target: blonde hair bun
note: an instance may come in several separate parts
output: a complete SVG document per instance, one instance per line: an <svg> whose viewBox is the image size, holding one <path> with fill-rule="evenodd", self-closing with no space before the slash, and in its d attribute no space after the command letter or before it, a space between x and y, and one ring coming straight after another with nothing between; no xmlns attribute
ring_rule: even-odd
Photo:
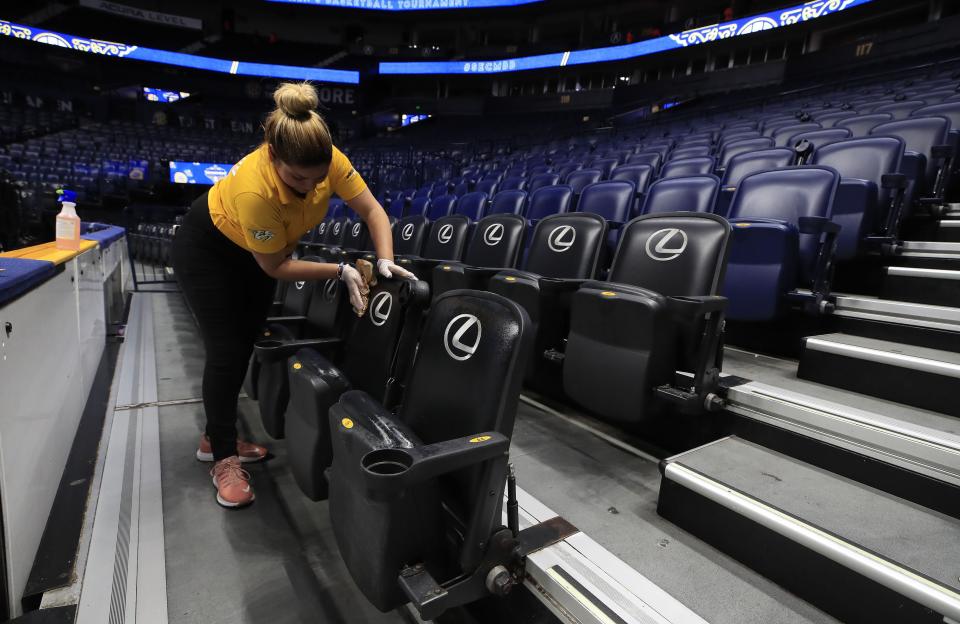
<svg viewBox="0 0 960 624"><path fill-rule="evenodd" d="M311 84L304 82L302 83L282 83L275 91L273 96L278 109L287 116L296 119L305 119L319 106L319 99L316 90Z"/></svg>

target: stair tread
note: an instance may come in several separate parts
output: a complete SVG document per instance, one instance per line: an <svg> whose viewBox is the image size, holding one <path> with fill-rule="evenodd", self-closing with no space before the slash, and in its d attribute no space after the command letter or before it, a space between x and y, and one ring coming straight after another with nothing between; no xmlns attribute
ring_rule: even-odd
<svg viewBox="0 0 960 624"><path fill-rule="evenodd" d="M811 347L810 341L815 340L865 349L878 352L890 353L937 362L960 367L960 353L906 344L861 336L839 333L832 333L807 337L807 348ZM856 357L851 352L851 356Z"/></svg>
<svg viewBox="0 0 960 624"><path fill-rule="evenodd" d="M729 437L671 458L668 463L677 463L840 538L929 578L956 591L960 591L960 520L936 512L736 437Z"/></svg>

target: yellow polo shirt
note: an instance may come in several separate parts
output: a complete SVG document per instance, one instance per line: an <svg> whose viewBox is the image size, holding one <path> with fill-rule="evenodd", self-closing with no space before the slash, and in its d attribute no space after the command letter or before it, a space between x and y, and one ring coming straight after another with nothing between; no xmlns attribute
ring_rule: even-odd
<svg viewBox="0 0 960 624"><path fill-rule="evenodd" d="M321 222L326 215L330 196L335 193L346 202L355 198L368 187L341 151L334 147L328 177L302 198L280 180L270 159L267 146L264 144L234 165L226 176L218 181L209 191L208 202L211 219L215 226L236 244L250 251L267 254L278 252L298 242L306 232Z"/></svg>

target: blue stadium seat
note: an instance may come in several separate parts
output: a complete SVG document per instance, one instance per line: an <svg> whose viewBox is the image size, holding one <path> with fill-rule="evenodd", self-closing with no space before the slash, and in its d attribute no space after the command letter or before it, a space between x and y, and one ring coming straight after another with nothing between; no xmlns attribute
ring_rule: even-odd
<svg viewBox="0 0 960 624"><path fill-rule="evenodd" d="M527 182L524 177L512 177L505 177L499 187L499 191L516 190L525 190Z"/></svg>
<svg viewBox="0 0 960 624"><path fill-rule="evenodd" d="M454 209L453 214L458 214L466 216L472 221L478 221L484 217L488 201L488 197L487 193L480 191L476 191L467 194L459 198Z"/></svg>
<svg viewBox="0 0 960 624"><path fill-rule="evenodd" d="M854 138L868 136L871 129L877 125L893 120L893 116L889 113L877 113L861 115L842 120L836 123L834 127L841 128L846 128L850 130Z"/></svg>
<svg viewBox="0 0 960 624"><path fill-rule="evenodd" d="M888 113L892 115L894 120L900 120L909 118L914 110L924 107L927 103L922 100L907 100L903 101L887 103L876 107L873 112L876 113Z"/></svg>
<svg viewBox="0 0 960 624"><path fill-rule="evenodd" d="M721 181L716 176L708 174L684 177L662 178L650 186L646 193L642 214L651 214L673 212L714 212Z"/></svg>
<svg viewBox="0 0 960 624"><path fill-rule="evenodd" d="M478 181L474 186L474 192L481 192L487 195L488 197L494 195L498 187L498 180L488 178Z"/></svg>
<svg viewBox="0 0 960 624"><path fill-rule="evenodd" d="M487 211L487 214L514 214L523 215L527 196L526 191L520 190L500 190L493 198Z"/></svg>
<svg viewBox="0 0 960 624"><path fill-rule="evenodd" d="M668 161L697 157L709 156L711 152L711 148L706 145L688 147L685 143L684 147L673 150L669 156Z"/></svg>
<svg viewBox="0 0 960 624"><path fill-rule="evenodd" d="M535 225L541 219L549 215L569 212L573 205L573 191L569 186L561 185L556 185L541 188L528 195L528 201L525 215L530 224Z"/></svg>
<svg viewBox="0 0 960 624"><path fill-rule="evenodd" d="M457 201L457 197L451 194L447 194L431 199L424 215L432 221L435 221L440 218L451 214Z"/></svg>
<svg viewBox="0 0 960 624"><path fill-rule="evenodd" d="M791 147L796 146L801 140L806 140L815 148L844 139L851 138L852 134L848 128L828 128L801 132L790 137L786 146Z"/></svg>
<svg viewBox="0 0 960 624"><path fill-rule="evenodd" d="M734 156L728 163L721 181L721 190L717 206L717 214L726 215L734 194L740 181L746 176L759 171L790 166L794 162L795 153L792 149L784 148L772 148L742 153Z"/></svg>
<svg viewBox="0 0 960 624"><path fill-rule="evenodd" d="M565 179L565 184L573 190L574 194L574 205L576 205L580 194L585 187L589 185L597 182L604 178L601 170L593 168L587 168L574 171Z"/></svg>
<svg viewBox="0 0 960 624"><path fill-rule="evenodd" d="M643 164L651 166L655 170L659 169L660 164L664 158L659 152L642 152L631 156L628 162L630 164Z"/></svg>
<svg viewBox="0 0 960 624"><path fill-rule="evenodd" d="M660 174L660 179L679 177L707 175L712 174L715 169L715 159L711 156L703 156L672 160L668 161L663 167Z"/></svg>
<svg viewBox="0 0 960 624"><path fill-rule="evenodd" d="M921 203L942 204L944 200L944 193L949 184L951 169L951 162L956 158L955 147L950 144L950 122L947 118L936 116L910 118L878 125L871 130L871 135L900 137L904 142L907 155L916 154L916 158L922 158L922 175L919 180L915 195L920 198Z"/></svg>
<svg viewBox="0 0 960 624"><path fill-rule="evenodd" d="M559 185L560 180L559 175L556 173L545 172L534 175L528 179L528 182L526 190L531 194L542 187Z"/></svg>
<svg viewBox="0 0 960 624"><path fill-rule="evenodd" d="M409 206L403 216L416 215L420 215L427 216L428 210L430 207L430 198L423 196L419 197L415 197L409 202Z"/></svg>
<svg viewBox="0 0 960 624"><path fill-rule="evenodd" d="M631 217L636 197L636 188L632 182L624 180L600 181L586 186L581 193L576 209L579 212L596 214L602 217L608 222L610 229L608 236L608 249L611 258L619 239L620 230Z"/></svg>
<svg viewBox="0 0 960 624"><path fill-rule="evenodd" d="M829 110L826 112L820 113L818 112L813 114L813 119L819 123L824 128L834 128L838 122L842 120L851 118L856 116L856 112L848 110L845 111Z"/></svg>
<svg viewBox="0 0 960 624"><path fill-rule="evenodd" d="M814 122L793 124L780 127L773 133L772 137L777 147L791 147L794 143L791 138L797 134L821 129L821 124Z"/></svg>
<svg viewBox="0 0 960 624"><path fill-rule="evenodd" d="M598 158L589 163L588 168L601 171L601 180L609 179L611 173L615 167L619 164L619 160L616 158ZM568 178L566 182L569 185L574 186Z"/></svg>
<svg viewBox="0 0 960 624"><path fill-rule="evenodd" d="M719 151L718 160L718 173L722 174L728 165L729 161L735 156L739 154L767 149L774 147L774 140L768 137L753 137L729 142L724 144Z"/></svg>
<svg viewBox="0 0 960 624"><path fill-rule="evenodd" d="M850 260L863 253L867 237L873 234L896 237L904 189L891 186L891 174L899 174L904 150L904 142L898 137L885 136L854 138L829 144L816 149L809 164L832 167L841 175L841 181L830 218L842 228L838 236L836 258L840 260Z"/></svg>
<svg viewBox="0 0 960 624"><path fill-rule="evenodd" d="M731 205L729 218L734 231L723 294L729 299L727 314L730 319L749 321L766 321L776 319L790 303L789 295L808 310L819 312L827 301L830 273L836 234L839 230L829 219L841 176L831 168L805 166L785 169L754 172L741 180ZM802 295L795 292L798 286L809 288L811 293Z"/></svg>

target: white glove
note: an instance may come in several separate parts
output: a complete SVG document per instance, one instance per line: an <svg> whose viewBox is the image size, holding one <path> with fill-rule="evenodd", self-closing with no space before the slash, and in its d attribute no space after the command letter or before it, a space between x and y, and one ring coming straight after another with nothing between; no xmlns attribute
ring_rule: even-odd
<svg viewBox="0 0 960 624"><path fill-rule="evenodd" d="M379 274L386 278L390 278L397 277L414 281L418 281L418 278L411 272L399 266L392 261L384 258L382 258L377 260L377 269Z"/></svg>
<svg viewBox="0 0 960 624"><path fill-rule="evenodd" d="M363 297L369 294L369 289L365 283L359 271L353 265L345 264L340 276L340 280L346 285L350 302L355 311L359 314L364 309Z"/></svg>

